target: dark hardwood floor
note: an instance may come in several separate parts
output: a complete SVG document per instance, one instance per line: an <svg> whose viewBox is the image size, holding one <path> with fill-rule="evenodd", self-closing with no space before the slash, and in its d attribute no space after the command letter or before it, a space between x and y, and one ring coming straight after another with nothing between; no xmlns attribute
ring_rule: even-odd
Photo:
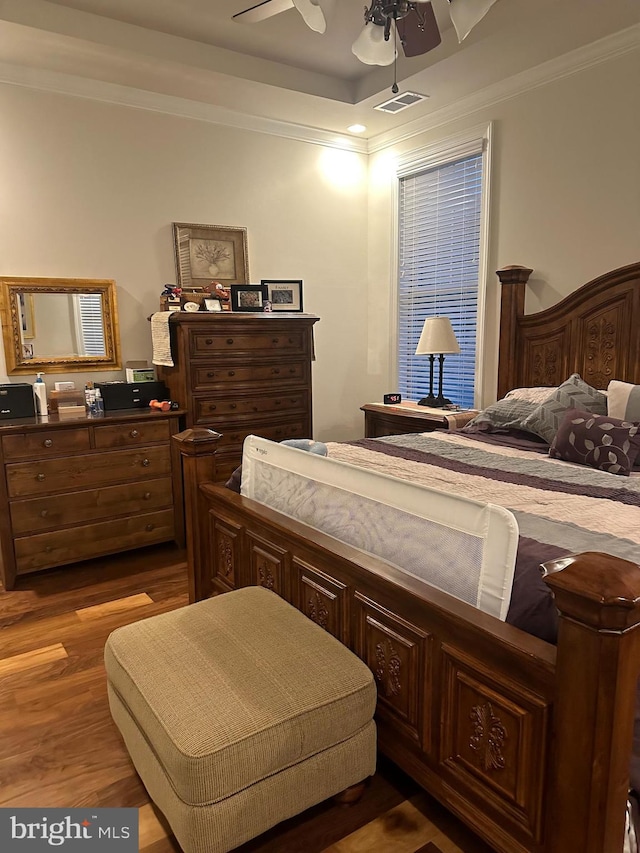
<svg viewBox="0 0 640 853"><path fill-rule="evenodd" d="M132 766L109 712L102 656L105 640L115 627L188 604L185 554L173 546L164 545L22 578L13 592L0 591L0 729L3 735L0 756L0 806L75 807L136 807L140 809L140 850L146 853L179 853L179 849L161 815L154 809ZM491 853L490 848L479 841L389 761L380 756L378 769L359 804L350 807L324 802L238 849L245 853L365 853Z"/></svg>

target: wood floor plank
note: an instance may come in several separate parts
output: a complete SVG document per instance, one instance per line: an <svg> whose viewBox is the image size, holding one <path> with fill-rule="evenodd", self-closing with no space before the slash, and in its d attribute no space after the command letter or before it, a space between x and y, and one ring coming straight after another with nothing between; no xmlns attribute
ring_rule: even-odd
<svg viewBox="0 0 640 853"><path fill-rule="evenodd" d="M0 659L0 676L9 675L22 672L69 657L67 651L61 643L54 643L54 644Z"/></svg>
<svg viewBox="0 0 640 853"><path fill-rule="evenodd" d="M166 839L172 834L164 819L157 813L152 804L147 804L139 809L139 847L141 851L158 841Z"/></svg>
<svg viewBox="0 0 640 853"><path fill-rule="evenodd" d="M102 618L102 617L117 614L148 605L154 602L146 592L138 594L117 599L83 608L75 611L78 618L83 621Z"/></svg>
<svg viewBox="0 0 640 853"><path fill-rule="evenodd" d="M422 845L432 840L439 834L437 828L416 807L411 800L407 800L383 814L360 829L325 849L324 853L367 853L378 850L388 853L412 853Z"/></svg>

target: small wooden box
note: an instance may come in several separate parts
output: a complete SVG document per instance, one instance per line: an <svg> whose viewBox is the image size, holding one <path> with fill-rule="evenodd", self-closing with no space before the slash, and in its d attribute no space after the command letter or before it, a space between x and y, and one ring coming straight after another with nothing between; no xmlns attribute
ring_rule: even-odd
<svg viewBox="0 0 640 853"><path fill-rule="evenodd" d="M50 391L48 395L49 411L52 413L58 412L62 405L79 406L85 407L85 395L83 390L75 389L74 390Z"/></svg>

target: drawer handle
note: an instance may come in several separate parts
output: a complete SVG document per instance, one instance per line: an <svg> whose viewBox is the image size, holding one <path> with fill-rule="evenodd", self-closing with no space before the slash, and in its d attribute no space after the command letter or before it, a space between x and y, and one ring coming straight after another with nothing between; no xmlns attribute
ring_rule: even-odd
<svg viewBox="0 0 640 853"><path fill-rule="evenodd" d="M38 473L36 477L36 480L40 482L44 481L45 479L45 474L43 473Z"/></svg>
<svg viewBox="0 0 640 853"><path fill-rule="evenodd" d="M141 464L143 467L147 467L150 465L150 461L148 458L144 458L141 463Z"/></svg>
<svg viewBox="0 0 640 853"><path fill-rule="evenodd" d="M46 545L44 549L44 550L46 553L50 553L53 549L54 548L50 545Z"/></svg>
<svg viewBox="0 0 640 853"><path fill-rule="evenodd" d="M209 411L215 411L217 407L216 406L215 404L210 404L209 407Z"/></svg>
<svg viewBox="0 0 640 853"><path fill-rule="evenodd" d="M40 515L42 518L46 518L48 515L48 511L47 509L43 509L40 514Z"/></svg>
<svg viewBox="0 0 640 853"><path fill-rule="evenodd" d="M280 369L276 368L272 368L271 374L279 375L280 373Z"/></svg>
<svg viewBox="0 0 640 853"><path fill-rule="evenodd" d="M148 523L145 528L147 532L150 532L154 530L155 526L153 523Z"/></svg>
<svg viewBox="0 0 640 853"><path fill-rule="evenodd" d="M273 338L272 341L272 343L276 344L279 343L279 338Z"/></svg>
<svg viewBox="0 0 640 853"><path fill-rule="evenodd" d="M288 344L293 344L294 342L293 338L290 337L288 341L290 343Z"/></svg>
<svg viewBox="0 0 640 853"><path fill-rule="evenodd" d="M232 345L234 343L234 339L232 338L228 338L226 342L228 345Z"/></svg>
<svg viewBox="0 0 640 853"><path fill-rule="evenodd" d="M49 439L45 439L47 440L44 440L43 445L45 448L49 448L53 446L53 440Z"/></svg>
<svg viewBox="0 0 640 853"><path fill-rule="evenodd" d="M296 368L293 368L293 367L289 369L289 373L292 374L296 373Z"/></svg>
<svg viewBox="0 0 640 853"><path fill-rule="evenodd" d="M235 376L235 371L231 370L229 371L228 372L228 376L233 377Z"/></svg>
<svg viewBox="0 0 640 853"><path fill-rule="evenodd" d="M207 378L214 378L215 376L215 372L211 371L207 373Z"/></svg>
<svg viewBox="0 0 640 853"><path fill-rule="evenodd" d="M281 405L281 400L277 400L275 401L274 401L276 406Z"/></svg>
<svg viewBox="0 0 640 853"><path fill-rule="evenodd" d="M282 435L283 434L283 430L281 429L276 429L275 431L275 435L278 436Z"/></svg>
<svg viewBox="0 0 640 853"><path fill-rule="evenodd" d="M212 345L213 341L211 338L207 338L209 339L205 339L205 344L209 346Z"/></svg>
<svg viewBox="0 0 640 853"><path fill-rule="evenodd" d="M237 408L237 404L236 403L232 403L231 405L230 403L230 409L235 410Z"/></svg>
<svg viewBox="0 0 640 853"><path fill-rule="evenodd" d="M151 497L151 493L149 492L145 492L143 496L144 501L145 500L149 500Z"/></svg>
<svg viewBox="0 0 640 853"><path fill-rule="evenodd" d="M136 429L132 429L130 432L130 436L131 438L135 438L139 437L139 431Z"/></svg>

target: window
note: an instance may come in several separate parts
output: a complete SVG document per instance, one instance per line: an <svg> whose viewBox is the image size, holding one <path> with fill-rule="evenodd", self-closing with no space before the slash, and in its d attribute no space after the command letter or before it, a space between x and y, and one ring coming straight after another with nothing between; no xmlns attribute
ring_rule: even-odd
<svg viewBox="0 0 640 853"><path fill-rule="evenodd" d="M104 356L106 352L102 304L102 297L100 293L85 293L74 295L76 313L77 337L80 342L78 346L78 354L84 356Z"/></svg>
<svg viewBox="0 0 640 853"><path fill-rule="evenodd" d="M431 316L448 316L461 349L460 355L445 356L443 395L462 407L473 408L480 389L477 353L480 349L484 294L480 284L485 278L481 260L483 256L485 195L483 190L486 168L483 141L477 139L470 144L439 154L435 163L415 161L399 174L397 342L398 388L403 397L418 400L429 391L429 356L414 354L425 318ZM437 358L433 385L438 394L438 363Z"/></svg>

